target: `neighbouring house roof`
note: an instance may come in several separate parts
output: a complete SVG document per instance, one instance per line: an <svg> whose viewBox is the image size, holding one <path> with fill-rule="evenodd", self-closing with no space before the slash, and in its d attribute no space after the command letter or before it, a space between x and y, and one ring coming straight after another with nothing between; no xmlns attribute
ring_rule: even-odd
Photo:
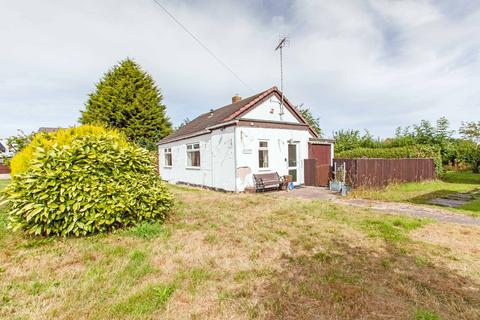
<svg viewBox="0 0 480 320"><path fill-rule="evenodd" d="M223 124L227 124L232 121L237 120L244 114L262 102L273 94L280 96L282 95L276 86L239 101L222 107L203 114L191 121L168 136L159 141L158 144L162 144L183 139L186 138L203 134L210 132L209 128ZM306 122L298 111L292 106L288 100L284 96L284 103L304 124ZM314 130L310 128L310 131L316 136Z"/></svg>
<svg viewBox="0 0 480 320"><path fill-rule="evenodd" d="M7 151L4 145L0 142L0 152L4 153L5 152Z"/></svg>
<svg viewBox="0 0 480 320"><path fill-rule="evenodd" d="M54 128L56 127L40 127L37 132L39 133L41 132L46 133L50 133L55 132L63 128L58 127Z"/></svg>

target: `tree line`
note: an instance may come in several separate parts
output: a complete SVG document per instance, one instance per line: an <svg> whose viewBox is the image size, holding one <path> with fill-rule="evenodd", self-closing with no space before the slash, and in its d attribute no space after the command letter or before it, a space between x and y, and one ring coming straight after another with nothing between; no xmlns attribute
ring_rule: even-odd
<svg viewBox="0 0 480 320"><path fill-rule="evenodd" d="M358 130L338 130L333 133L333 137L336 141L335 146L335 152L340 153L359 148L390 148L421 145L435 146L439 149L443 165L448 165L456 167L469 166L476 172L479 172L480 162L480 121L471 121L463 122L458 130L460 137L454 137L455 131L451 129L449 120L445 117L441 117L433 125L430 121L422 120L417 124L405 127L397 127L394 136L386 139L374 138L372 134L366 129L363 134Z"/></svg>
<svg viewBox="0 0 480 320"><path fill-rule="evenodd" d="M85 104L85 109L81 111L80 124L92 124L117 129L124 133L129 140L151 151L155 151L157 142L171 133L174 129L169 118L166 114L166 107L163 102L163 97L153 78L138 65L134 60L127 58L106 72L97 84L95 89L90 95ZM334 132L332 137L336 140L335 152L339 153L359 148L388 148L421 145L435 146L439 148L443 164L457 165L466 164L471 165L477 173L480 165L480 121L464 122L458 130L461 137L456 138L447 118L441 117L434 124L425 120L411 126L397 128L394 137L384 139L376 138L366 129L362 134L359 130L343 129ZM22 132L7 139L7 145L14 153L20 151L31 141L33 134L28 135ZM323 134L318 117L308 108L302 105L298 109L306 120L319 136ZM187 118L179 127L189 122Z"/></svg>

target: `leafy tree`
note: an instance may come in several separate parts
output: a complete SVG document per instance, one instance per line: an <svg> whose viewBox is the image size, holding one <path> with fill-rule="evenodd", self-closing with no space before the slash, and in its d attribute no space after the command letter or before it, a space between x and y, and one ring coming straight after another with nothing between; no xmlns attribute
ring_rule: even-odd
<svg viewBox="0 0 480 320"><path fill-rule="evenodd" d="M412 127L408 126L404 128L398 127L394 138L384 141L386 147L398 147L415 145L419 144L440 146L443 164L446 164L455 162L455 157L456 153L455 148L455 139L452 138L454 131L450 130L448 118L444 117L440 117L436 122L434 127L428 120L421 120L419 124L412 125Z"/></svg>
<svg viewBox="0 0 480 320"><path fill-rule="evenodd" d="M314 131L318 134L319 138L323 136L323 134L322 130L320 126L320 118L313 115L312 111L307 107L299 106L298 110L302 115L303 117Z"/></svg>
<svg viewBox="0 0 480 320"><path fill-rule="evenodd" d="M480 144L480 121L476 122L472 121L470 122L462 122L462 124L459 130L459 133L466 139L474 141L478 144Z"/></svg>
<svg viewBox="0 0 480 320"><path fill-rule="evenodd" d="M191 121L188 117L186 118L174 129L175 131L183 127Z"/></svg>
<svg viewBox="0 0 480 320"><path fill-rule="evenodd" d="M449 139L450 141L452 136L454 132L454 131L449 129L449 125L450 125L449 121L446 117L442 116L444 117L439 118L436 123L435 134L435 138L436 142L441 144L446 143Z"/></svg>
<svg viewBox="0 0 480 320"><path fill-rule="evenodd" d="M384 143L379 139L374 139L372 134L366 129L362 137L359 130L342 130L344 129L337 131L333 134L335 141L335 152L340 152L350 150L357 148L375 148L384 147Z"/></svg>
<svg viewBox="0 0 480 320"><path fill-rule="evenodd" d="M334 132L333 137L335 140L335 153L349 150L360 147L360 141L361 139L359 130L354 130L348 129L346 130L342 129Z"/></svg>
<svg viewBox="0 0 480 320"><path fill-rule="evenodd" d="M368 129L363 130L365 131L364 135L361 137L360 142L360 146L364 148L373 148L384 147L383 142L383 141L379 139L380 138L375 139Z"/></svg>
<svg viewBox="0 0 480 320"><path fill-rule="evenodd" d="M404 128L400 127L397 127L395 133L395 137L392 138L388 138L384 140L385 147L396 147L409 146L417 144L414 133L410 130L410 126L408 126Z"/></svg>
<svg viewBox="0 0 480 320"><path fill-rule="evenodd" d="M21 151L32 141L34 134L33 132L29 134L25 134L22 130L18 130L19 132L17 135L11 136L7 138L6 142L8 150L16 154L17 153Z"/></svg>
<svg viewBox="0 0 480 320"><path fill-rule="evenodd" d="M12 156L22 151L32 140L35 134L33 132L29 134L25 134L22 130L17 130L20 132L16 135L11 136L6 139L6 147L9 153L2 154L1 159L5 164L10 165Z"/></svg>
<svg viewBox="0 0 480 320"><path fill-rule="evenodd" d="M434 142L435 138L435 129L429 121L425 120L421 120L421 122L417 125L413 126L416 139L417 143L424 144L431 144Z"/></svg>
<svg viewBox="0 0 480 320"><path fill-rule="evenodd" d="M101 124L107 127L119 129L125 133L128 139L150 150L156 150L156 142L171 133L172 129L169 118L165 114L165 106L162 102L163 98L150 75L141 69L137 63L130 59L125 59L106 73L96 86L96 90L90 94L86 106L86 110L81 112L80 124Z"/></svg>
<svg viewBox="0 0 480 320"><path fill-rule="evenodd" d="M406 147L431 146L439 149L441 161L444 165L451 164L455 166L459 164L466 164L471 165L474 172L480 171L480 122L470 122L462 123L459 133L463 135L464 139L458 139L453 137L454 130L450 130L450 125L447 117L440 117L433 126L428 120L423 120L413 126L401 127L396 128L394 137L383 140L373 138L369 131L365 129L365 134L361 136L359 130L340 130L334 133L334 138L336 139L335 150L337 154L344 154L344 151L352 150L352 152L360 148L387 148ZM384 154L388 154L388 150L378 151L377 152Z"/></svg>
<svg viewBox="0 0 480 320"><path fill-rule="evenodd" d="M475 122L471 121L472 122L463 122L458 132L467 140L460 145L458 149L459 157L465 162L471 164L475 173L480 173L480 121Z"/></svg>
<svg viewBox="0 0 480 320"><path fill-rule="evenodd" d="M433 139L433 144L440 147L443 163L446 164L454 162L455 160L456 149L454 140L452 137L454 131L449 129L449 120L445 117L441 117L436 121L435 132Z"/></svg>

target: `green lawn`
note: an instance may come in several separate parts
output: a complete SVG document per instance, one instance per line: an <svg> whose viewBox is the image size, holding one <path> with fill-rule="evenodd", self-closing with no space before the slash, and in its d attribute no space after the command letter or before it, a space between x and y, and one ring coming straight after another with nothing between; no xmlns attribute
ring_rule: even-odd
<svg viewBox="0 0 480 320"><path fill-rule="evenodd" d="M480 188L480 174L474 174L471 172L465 171L457 172L451 171L446 173L442 178L434 181L430 181L415 183L393 184L382 189L374 190L355 190L352 194L353 197L359 197L368 199L401 202L407 202L419 204L426 204L429 199L444 196L455 193L472 191ZM480 199L476 199L457 209L449 209L456 212L463 213L475 216L480 216Z"/></svg>
<svg viewBox="0 0 480 320"><path fill-rule="evenodd" d="M0 232L0 319L295 319L312 319L322 315L322 319L480 319L480 251L480 228L446 224L406 217L383 214L333 203L282 198L280 194L230 194L185 187L169 186L176 199L176 210L164 224L142 224L136 227L110 234L76 238L29 237L20 232ZM0 212L0 218L4 220L5 212Z"/></svg>

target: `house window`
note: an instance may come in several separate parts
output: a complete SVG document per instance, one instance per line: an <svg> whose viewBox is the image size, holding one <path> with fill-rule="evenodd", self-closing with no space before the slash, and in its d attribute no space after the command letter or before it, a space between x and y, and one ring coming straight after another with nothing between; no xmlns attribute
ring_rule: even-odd
<svg viewBox="0 0 480 320"><path fill-rule="evenodd" d="M199 143L195 143L193 144L188 144L187 147L187 167L191 167L198 168L200 167L200 147Z"/></svg>
<svg viewBox="0 0 480 320"><path fill-rule="evenodd" d="M268 141L259 141L259 147L258 151L259 161L259 168L268 168L269 164L268 159Z"/></svg>
<svg viewBox="0 0 480 320"><path fill-rule="evenodd" d="M167 167L171 167L172 165L172 157L171 148L165 148L164 151L165 164L163 164Z"/></svg>

